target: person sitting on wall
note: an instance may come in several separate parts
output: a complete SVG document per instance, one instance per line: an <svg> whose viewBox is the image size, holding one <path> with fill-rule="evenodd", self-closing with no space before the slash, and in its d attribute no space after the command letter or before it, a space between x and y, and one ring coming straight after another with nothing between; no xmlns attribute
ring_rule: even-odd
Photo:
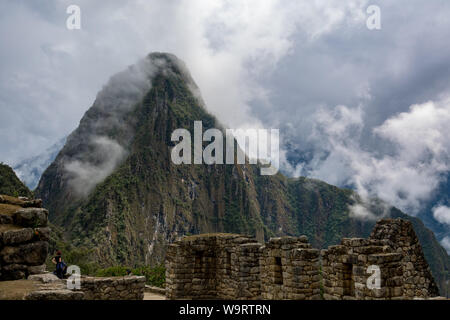
<svg viewBox="0 0 450 320"><path fill-rule="evenodd" d="M57 250L56 253L55 257L52 259L52 263L56 265L56 269L53 273L60 279L63 279L65 274L66 274L67 268L67 266L62 259L62 254L60 250Z"/></svg>

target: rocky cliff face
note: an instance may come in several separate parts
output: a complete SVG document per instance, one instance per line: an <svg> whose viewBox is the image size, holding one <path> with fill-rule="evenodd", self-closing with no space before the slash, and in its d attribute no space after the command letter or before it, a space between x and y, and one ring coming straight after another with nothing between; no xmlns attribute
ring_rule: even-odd
<svg viewBox="0 0 450 320"><path fill-rule="evenodd" d="M260 176L257 166L241 165L174 165L171 160L171 134L175 129L184 128L192 132L194 121L202 121L204 129L222 127L204 108L196 86L182 62L172 55L155 53L122 73L113 77L98 95L96 100L80 122L80 126L68 137L66 145L43 175L35 193L50 211L50 220L65 229L72 245L96 248L95 259L103 265L123 264L134 265L162 262L168 244L181 235L215 232L228 232L252 235L262 242L272 236L307 234L314 247L322 247L337 243L344 236L368 236L374 223L354 219L349 213L349 206L358 201L352 191L333 187L323 182L304 178L288 179L280 174L273 176ZM420 241L428 241L431 246L427 252L426 244L422 243L427 259L438 259L432 271L441 278L450 265L447 254L436 249L441 247L422 225L415 223L422 231L417 231ZM408 217L392 208L391 213Z"/></svg>

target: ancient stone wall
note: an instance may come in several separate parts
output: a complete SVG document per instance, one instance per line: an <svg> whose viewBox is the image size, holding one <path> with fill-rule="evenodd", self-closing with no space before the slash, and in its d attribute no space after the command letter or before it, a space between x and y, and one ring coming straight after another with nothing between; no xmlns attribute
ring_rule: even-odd
<svg viewBox="0 0 450 320"><path fill-rule="evenodd" d="M69 290L67 284L73 280L62 280L50 273L45 274L33 275L29 277L30 284L28 286L35 287L23 298L26 300L141 300L144 298L145 286L145 277L139 276L111 277L81 277L80 288Z"/></svg>
<svg viewBox="0 0 450 320"><path fill-rule="evenodd" d="M288 299L292 300L319 299L399 299L428 298L438 296L438 291L411 223L400 219L384 219L377 223L369 239L355 238L343 238L340 244L321 251L311 248L305 236L273 238L263 246L252 239L238 235L222 234L215 234L186 237L169 246L166 259L166 294L169 299Z"/></svg>
<svg viewBox="0 0 450 320"><path fill-rule="evenodd" d="M341 245L331 246L327 249L322 251L322 271L324 294L324 299L342 299L346 300L355 299L393 299L402 298L402 276L401 255L392 251L391 247L387 246L385 241L381 241L369 239L353 238L343 238ZM380 271L380 278L379 289L376 283L371 282L367 285L369 278L376 272L375 268Z"/></svg>
<svg viewBox="0 0 450 320"><path fill-rule="evenodd" d="M142 276L128 276L124 277L107 277L103 278L93 277L81 277L81 286L80 291L84 292L84 300L142 300L144 297L146 279Z"/></svg>
<svg viewBox="0 0 450 320"><path fill-rule="evenodd" d="M260 244L253 239L239 235L225 234L213 234L209 235L186 237L169 246L166 256L166 295L172 299L258 299L260 292L260 278L259 268Z"/></svg>
<svg viewBox="0 0 450 320"><path fill-rule="evenodd" d="M316 299L320 298L319 265L319 250L311 249L306 237L288 237L271 239L267 245L263 246L255 240L238 235L226 234L205 235L186 237L169 246L166 257L166 296L171 299Z"/></svg>
<svg viewBox="0 0 450 320"><path fill-rule="evenodd" d="M48 211L40 207L42 203L40 200L30 200L26 198L16 198L0 195L0 281L5 280L14 280L26 278L28 275L42 273L45 268L44 264L48 251L48 243L50 231L47 225Z"/></svg>
<svg viewBox="0 0 450 320"><path fill-rule="evenodd" d="M402 272L403 282L403 296L408 299L416 297L425 298L439 296L439 290L432 276L431 271L425 259L421 246L413 228L412 224L408 221L400 219L385 219L378 222L371 233L370 239L375 239L389 241L389 245L393 251L401 255Z"/></svg>
<svg viewBox="0 0 450 320"><path fill-rule="evenodd" d="M261 283L261 297L264 299L276 299L303 300L320 299L319 257L319 250L311 248L305 235L299 238L293 237L271 238L267 244L261 248L262 253L260 261Z"/></svg>
<svg viewBox="0 0 450 320"><path fill-rule="evenodd" d="M218 264L216 282L216 297L223 299L253 299L258 298L260 290L259 265L259 249L260 245L255 240L245 237L235 235L227 236L222 236L216 238L217 245L216 250Z"/></svg>

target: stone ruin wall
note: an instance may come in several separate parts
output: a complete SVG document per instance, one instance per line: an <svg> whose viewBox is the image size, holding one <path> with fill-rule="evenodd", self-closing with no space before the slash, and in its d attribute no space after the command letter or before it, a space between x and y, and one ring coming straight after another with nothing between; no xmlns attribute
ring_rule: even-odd
<svg viewBox="0 0 450 320"><path fill-rule="evenodd" d="M260 260L261 298L270 300L272 299L281 300L286 299L291 300L320 299L319 255L319 250L310 248L306 235L298 238L294 237L273 238L264 246L259 249L262 253Z"/></svg>
<svg viewBox="0 0 450 320"><path fill-rule="evenodd" d="M435 282L428 264L423 253L422 248L411 223L407 221L399 219L386 219L377 223L372 232L370 238L375 239L388 241L392 251L402 255L402 264L403 294L406 298L421 297L425 298L439 295L439 290Z"/></svg>
<svg viewBox="0 0 450 320"><path fill-rule="evenodd" d="M42 200L30 200L26 198L16 198L0 195L0 281L5 280L13 280L22 279L34 274L42 273L45 269L45 262L48 251L48 242L50 234L50 230L47 226L48 210L41 208Z"/></svg>
<svg viewBox="0 0 450 320"><path fill-rule="evenodd" d="M34 286L37 287L23 298L26 300L79 300L141 300L144 298L145 286L145 277L141 276L107 277L102 278L92 277L81 277L80 282L80 289L68 290L66 280L61 280L51 274L41 274L32 276L28 279L40 284Z"/></svg>
<svg viewBox="0 0 450 320"><path fill-rule="evenodd" d="M84 293L83 300L143 300L144 297L146 277L142 276L127 276L123 277L107 277L103 278L93 277L81 277L80 291Z"/></svg>
<svg viewBox="0 0 450 320"><path fill-rule="evenodd" d="M260 244L255 240L238 235L224 234L187 237L169 246L166 256L166 291L168 297L174 299L182 297L189 299L255 299L259 298L260 286L259 270Z"/></svg>
<svg viewBox="0 0 450 320"><path fill-rule="evenodd" d="M402 284L403 286L402 273L402 255L397 253L392 253L390 247L385 245L380 241L368 239L354 238L346 238L341 241L341 245L331 246L326 250L322 250L322 260L324 299L331 300L335 300L342 299L346 300L357 299L403 299ZM367 280L373 274L367 272L368 268L373 265L378 266L381 272L380 277L381 278L380 289L374 288L370 289L367 285Z"/></svg>
<svg viewBox="0 0 450 320"><path fill-rule="evenodd" d="M214 234L185 237L170 245L166 257L166 296L170 299L269 299L309 300L324 299L330 300L345 299L408 299L437 297L439 293L411 223L400 219L384 219L377 223L369 239L355 238L343 238L340 244L321 251L311 248L306 236L294 237L271 238L264 246L253 239L239 235L223 234ZM367 282L372 273L368 272L368 267L374 265L380 268L380 289L367 287Z"/></svg>

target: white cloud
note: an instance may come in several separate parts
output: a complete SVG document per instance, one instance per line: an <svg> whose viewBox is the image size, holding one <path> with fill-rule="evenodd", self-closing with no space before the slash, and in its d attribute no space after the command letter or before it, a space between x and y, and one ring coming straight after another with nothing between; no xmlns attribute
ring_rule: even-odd
<svg viewBox="0 0 450 320"><path fill-rule="evenodd" d="M410 158L409 163L415 163L417 164L434 162L431 165L437 165L436 170L448 169L445 159L448 160L450 155L450 130L448 130L448 124L450 120L450 100L444 100L439 102L435 102L431 101L423 104L411 106L409 112L404 112L387 120L379 127L374 130L375 133L387 140L391 141L401 148L399 151L405 154Z"/></svg>
<svg viewBox="0 0 450 320"><path fill-rule="evenodd" d="M372 211L365 206L361 204L356 204L349 207L350 211L350 216L357 219L364 220L369 220L376 221L378 217L374 215Z"/></svg>
<svg viewBox="0 0 450 320"><path fill-rule="evenodd" d="M446 206L442 205L438 205L440 206L437 206L432 209L434 218L441 223L450 225L450 208Z"/></svg>
<svg viewBox="0 0 450 320"><path fill-rule="evenodd" d="M448 236L447 236L443 238L440 243L441 243L441 244L444 248L445 250L446 248L447 253L450 254L450 237Z"/></svg>
<svg viewBox="0 0 450 320"><path fill-rule="evenodd" d="M78 196L87 196L93 188L111 174L118 164L124 159L126 152L117 142L106 137L95 137L90 141L93 147L90 155L91 161L78 159L65 163L64 168L65 172L69 175L69 179L68 183Z"/></svg>
<svg viewBox="0 0 450 320"><path fill-rule="evenodd" d="M321 111L316 114L317 125L313 138L322 141L324 151L329 155L323 159L319 153L314 162L312 175L338 185L353 185L363 198L377 197L401 209L410 214L417 214L423 204L431 195L441 180L441 175L450 169L450 132L447 128L450 118L450 103L447 99L437 102L429 102L419 105L412 105L409 112L401 113L388 119L373 131L374 135L392 147L385 153L372 151L360 146L359 141L364 123L362 119L362 108L353 109L342 106L336 107L333 112Z"/></svg>

